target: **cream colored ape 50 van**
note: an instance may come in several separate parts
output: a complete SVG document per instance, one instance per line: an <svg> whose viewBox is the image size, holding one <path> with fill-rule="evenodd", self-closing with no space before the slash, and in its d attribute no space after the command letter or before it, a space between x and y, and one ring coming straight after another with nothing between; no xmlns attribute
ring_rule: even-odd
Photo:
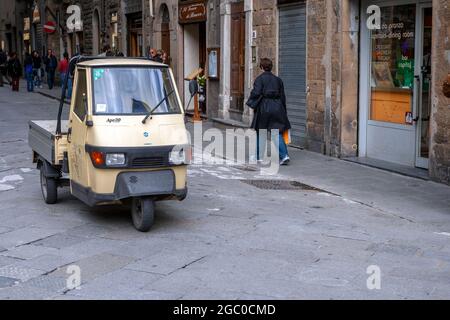
<svg viewBox="0 0 450 320"><path fill-rule="evenodd" d="M71 193L89 206L130 203L133 223L139 231L148 231L154 222L154 201L173 199L184 200L187 194L187 168L191 155L191 150L184 122L184 112L171 70L168 66L143 59L121 58L76 57L71 60L70 65L73 76L73 91L68 120L61 120L63 103L61 102L57 120L41 121L29 121L29 144L33 151L33 159L40 170L41 187L44 200L49 204L57 203L57 187L70 186Z"/></svg>

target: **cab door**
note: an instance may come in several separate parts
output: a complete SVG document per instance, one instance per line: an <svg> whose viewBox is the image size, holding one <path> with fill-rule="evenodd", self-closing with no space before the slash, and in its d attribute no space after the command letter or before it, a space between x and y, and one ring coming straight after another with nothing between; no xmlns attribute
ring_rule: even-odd
<svg viewBox="0 0 450 320"><path fill-rule="evenodd" d="M79 189L88 187L88 164L89 159L85 149L85 145L87 133L86 116L87 118L87 103L88 91L87 70L82 68L77 68L74 79L74 89L69 116L68 137L69 165L71 185L71 189L72 193L79 193L76 191L82 191Z"/></svg>

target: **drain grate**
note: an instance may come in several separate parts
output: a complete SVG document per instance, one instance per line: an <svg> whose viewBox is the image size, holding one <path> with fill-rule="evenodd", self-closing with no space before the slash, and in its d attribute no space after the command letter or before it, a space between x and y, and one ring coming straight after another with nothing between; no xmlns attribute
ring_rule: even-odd
<svg viewBox="0 0 450 320"><path fill-rule="evenodd" d="M282 190L311 191L328 193L328 192L296 181L288 180L241 180L241 182L248 184L262 190Z"/></svg>

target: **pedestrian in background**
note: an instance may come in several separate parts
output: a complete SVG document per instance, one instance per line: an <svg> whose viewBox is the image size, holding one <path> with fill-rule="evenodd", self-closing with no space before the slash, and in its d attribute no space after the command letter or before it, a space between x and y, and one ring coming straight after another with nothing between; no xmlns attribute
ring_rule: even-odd
<svg viewBox="0 0 450 320"><path fill-rule="evenodd" d="M158 56L159 56L161 61L160 62L164 64L168 64L169 63L168 59L168 55L167 54L164 50L160 49L162 50L158 50Z"/></svg>
<svg viewBox="0 0 450 320"><path fill-rule="evenodd" d="M11 52L10 57L7 68L8 68L8 73L12 80L12 91L19 91L19 84L20 78L22 75L22 67L20 61L17 56L16 52Z"/></svg>
<svg viewBox="0 0 450 320"><path fill-rule="evenodd" d="M3 87L4 85L4 81L3 77L6 76L6 70L7 56L5 52L1 49L0 50L0 87Z"/></svg>
<svg viewBox="0 0 450 320"><path fill-rule="evenodd" d="M151 61L162 62L161 58L158 54L158 51L154 48L150 48L149 51L149 55L148 57Z"/></svg>
<svg viewBox="0 0 450 320"><path fill-rule="evenodd" d="M46 66L47 79L48 89L52 89L54 85L55 74L57 67L58 64L57 59L54 55L52 49L48 49L47 54L44 59L44 63Z"/></svg>
<svg viewBox="0 0 450 320"><path fill-rule="evenodd" d="M33 69L33 60L31 55L27 52L25 54L24 62L25 76L27 83L27 90L28 92L32 92L34 89Z"/></svg>
<svg viewBox="0 0 450 320"><path fill-rule="evenodd" d="M112 50L111 49L110 45L106 44L103 48L102 52L99 56L105 57L114 56L114 54Z"/></svg>
<svg viewBox="0 0 450 320"><path fill-rule="evenodd" d="M67 76L69 73L69 54L66 52L64 52L63 57L59 63L58 69L59 73L59 77L61 81L61 88L65 89L64 88L64 81L65 81Z"/></svg>
<svg viewBox="0 0 450 320"><path fill-rule="evenodd" d="M41 82L42 72L42 60L38 52L37 51L33 51L32 55L33 65L33 70L34 86L37 87L42 88Z"/></svg>
<svg viewBox="0 0 450 320"><path fill-rule="evenodd" d="M279 150L280 165L287 165L290 160L286 144L283 137L283 133L291 128L290 123L288 119L286 107L286 98L284 88L283 81L272 73L273 64L270 59L264 58L260 60L260 67L264 72L254 80L254 87L247 102L248 106L254 109L254 118L251 127L257 131L257 160L262 161L265 153L267 136L267 131L277 130L278 132L275 143ZM261 135L260 130L264 130Z"/></svg>

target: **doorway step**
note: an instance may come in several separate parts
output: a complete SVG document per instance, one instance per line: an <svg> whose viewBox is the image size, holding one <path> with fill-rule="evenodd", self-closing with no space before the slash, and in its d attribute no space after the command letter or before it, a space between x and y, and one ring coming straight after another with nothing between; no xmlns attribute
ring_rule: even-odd
<svg viewBox="0 0 450 320"><path fill-rule="evenodd" d="M371 158L363 157L351 157L349 158L343 158L342 160L360 164L361 165L367 166L399 174L428 181L430 178L428 170L412 167L402 165L386 161Z"/></svg>

